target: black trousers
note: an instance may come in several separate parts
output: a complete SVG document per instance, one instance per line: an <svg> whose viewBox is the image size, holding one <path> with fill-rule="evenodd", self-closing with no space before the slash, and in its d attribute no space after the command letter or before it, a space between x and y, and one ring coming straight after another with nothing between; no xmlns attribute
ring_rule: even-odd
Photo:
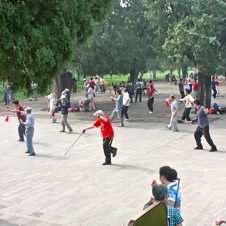
<svg viewBox="0 0 226 226"><path fill-rule="evenodd" d="M110 163L111 163L111 153L114 153L116 149L117 148L115 148L111 146L113 141L113 138L109 137L105 137L107 138L103 139L103 148L105 156L105 162Z"/></svg>
<svg viewBox="0 0 226 226"><path fill-rule="evenodd" d="M212 88L213 92L213 95L211 95L215 98L216 98L217 92L216 88Z"/></svg>
<svg viewBox="0 0 226 226"><path fill-rule="evenodd" d="M131 101L132 104L133 101L132 92L130 91L128 92L129 96L129 97Z"/></svg>
<svg viewBox="0 0 226 226"><path fill-rule="evenodd" d="M181 100L182 99L186 96L185 95L184 91L182 91L180 92L181 96Z"/></svg>
<svg viewBox="0 0 226 226"><path fill-rule="evenodd" d="M139 94L139 100L141 103L142 99L142 89L137 89L136 92L135 100L136 102Z"/></svg>
<svg viewBox="0 0 226 226"><path fill-rule="evenodd" d="M149 110L153 112L153 109L154 97L150 98L152 99L148 99L147 104L147 105L149 109Z"/></svg>
<svg viewBox="0 0 226 226"><path fill-rule="evenodd" d="M207 126L203 128L201 128L198 126L194 134L195 139L196 141L197 147L202 147L201 139L202 135L204 136L207 142L211 147L211 148L215 149L216 147L213 142L210 136L209 131L209 126Z"/></svg>
<svg viewBox="0 0 226 226"><path fill-rule="evenodd" d="M125 114L126 119L129 119L128 112L127 114L129 106L124 106L123 104L122 113L122 119Z"/></svg>
<svg viewBox="0 0 226 226"><path fill-rule="evenodd" d="M24 140L25 132L25 125L20 123L18 127L18 130L19 138L21 141Z"/></svg>
<svg viewBox="0 0 226 226"><path fill-rule="evenodd" d="M191 108L185 108L181 119L183 120L187 119L187 121L191 121L189 114L190 115Z"/></svg>

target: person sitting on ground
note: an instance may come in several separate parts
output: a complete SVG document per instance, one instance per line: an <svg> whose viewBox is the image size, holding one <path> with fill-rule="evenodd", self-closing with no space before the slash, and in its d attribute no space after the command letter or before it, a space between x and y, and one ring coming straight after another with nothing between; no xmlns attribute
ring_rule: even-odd
<svg viewBox="0 0 226 226"><path fill-rule="evenodd" d="M174 207L170 206L167 204L168 190L167 186L162 184L158 185L156 184L152 189L153 196L154 196L156 201L162 201L166 203L168 215L169 221L169 226L182 226L183 219L180 214Z"/></svg>

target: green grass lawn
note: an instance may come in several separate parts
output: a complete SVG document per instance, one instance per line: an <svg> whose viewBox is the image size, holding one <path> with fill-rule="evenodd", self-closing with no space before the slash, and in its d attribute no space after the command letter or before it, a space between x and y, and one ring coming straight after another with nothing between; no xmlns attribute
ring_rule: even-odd
<svg viewBox="0 0 226 226"><path fill-rule="evenodd" d="M129 74L125 75L113 75L112 77L112 81L115 85L115 83L119 84L122 80L123 81L126 83L129 77ZM163 80L165 79L165 75L171 71L168 70L163 72L157 71L156 78L156 80ZM16 93L16 99L19 99L17 100L28 98L24 91L21 91ZM3 87L3 83L0 83L0 102L3 102L3 92L4 88ZM81 81L77 82L77 90L80 91L84 89L83 86L83 82L81 77ZM109 85L111 81L111 77L110 75L106 75L105 78ZM148 73L144 73L143 75L143 79L148 80ZM177 71L175 71L176 77L177 75ZM86 78L89 79L89 78L90 77Z"/></svg>

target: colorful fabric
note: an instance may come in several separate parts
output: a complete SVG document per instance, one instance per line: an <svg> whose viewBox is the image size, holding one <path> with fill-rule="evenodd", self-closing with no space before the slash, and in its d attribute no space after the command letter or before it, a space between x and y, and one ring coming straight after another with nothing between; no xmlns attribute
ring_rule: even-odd
<svg viewBox="0 0 226 226"><path fill-rule="evenodd" d="M183 219L178 211L174 208L170 206L167 206L168 211L169 225L170 226L175 226L182 223L183 221Z"/></svg>

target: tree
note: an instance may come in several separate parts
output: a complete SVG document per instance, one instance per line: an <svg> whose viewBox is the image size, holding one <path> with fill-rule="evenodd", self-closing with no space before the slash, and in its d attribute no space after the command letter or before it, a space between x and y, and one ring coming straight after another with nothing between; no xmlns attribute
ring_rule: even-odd
<svg viewBox="0 0 226 226"><path fill-rule="evenodd" d="M97 27L95 33L90 42L80 47L78 52L75 57L75 61L80 63L83 66L84 74L88 75L92 75L105 73L110 74L111 72L114 74L126 74L130 72L133 81L137 75L138 70L146 70L146 60L150 54L153 56L152 51L152 38L149 24L145 17L146 7L143 0L129 0L131 1L126 1L124 5L120 5L118 0L114 2L114 9L105 22L100 24Z"/></svg>
<svg viewBox="0 0 226 226"><path fill-rule="evenodd" d="M75 43L79 45L85 42L92 34L94 29L95 23L103 20L110 11L113 0L96 0L92 1L86 0L34 0L30 1L26 0L16 1L5 0L0 2L0 48L0 75L2 79L7 80L14 83L14 87L21 88L30 89L31 80L36 80L39 92L44 92L51 80L63 70L71 60L75 51Z"/></svg>
<svg viewBox="0 0 226 226"><path fill-rule="evenodd" d="M225 19L226 3L222 0L205 0L207 1L199 0L146 0L149 10L148 18L150 19L150 22L155 30L155 33L159 38L164 50L168 52L170 58L174 61L183 62L187 60L192 61L195 66L198 65L199 73L199 97L207 107L211 107L211 90L210 85L211 79L211 75L215 73L218 64L222 57L223 50L225 49L225 28L226 24Z"/></svg>

